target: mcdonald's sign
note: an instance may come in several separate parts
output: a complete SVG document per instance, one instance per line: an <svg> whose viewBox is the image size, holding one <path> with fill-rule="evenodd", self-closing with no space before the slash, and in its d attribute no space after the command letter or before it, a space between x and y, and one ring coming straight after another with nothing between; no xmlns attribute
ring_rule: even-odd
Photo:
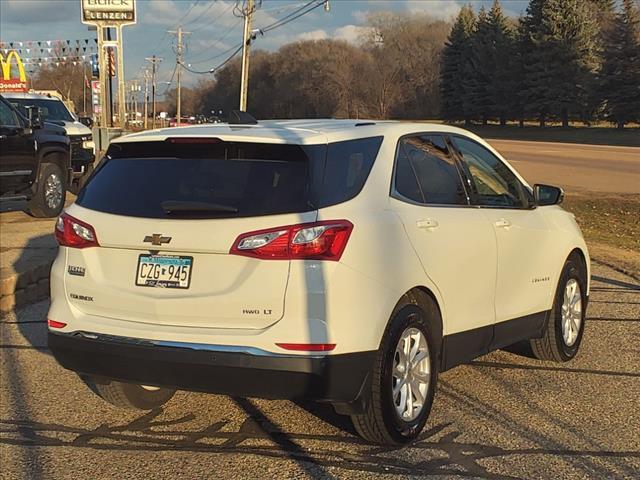
<svg viewBox="0 0 640 480"><path fill-rule="evenodd" d="M1 52L0 55L0 68L2 72L2 78L0 78L0 93L5 92L27 92L27 81L23 63L19 55L15 50L10 50L5 59ZM12 65L14 58L17 72L17 77L12 75Z"/></svg>

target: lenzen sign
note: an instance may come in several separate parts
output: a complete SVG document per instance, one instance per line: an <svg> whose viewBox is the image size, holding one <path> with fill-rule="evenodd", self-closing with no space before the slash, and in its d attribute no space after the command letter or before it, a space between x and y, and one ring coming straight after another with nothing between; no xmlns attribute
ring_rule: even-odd
<svg viewBox="0 0 640 480"><path fill-rule="evenodd" d="M88 24L132 24L136 23L136 11L135 0L82 0L82 22Z"/></svg>

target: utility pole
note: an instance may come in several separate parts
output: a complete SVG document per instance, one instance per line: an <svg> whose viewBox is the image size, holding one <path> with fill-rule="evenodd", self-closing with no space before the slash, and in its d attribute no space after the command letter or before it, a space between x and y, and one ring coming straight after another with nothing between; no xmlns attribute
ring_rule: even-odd
<svg viewBox="0 0 640 480"><path fill-rule="evenodd" d="M176 55L176 68L177 90L177 105L176 124L179 128L181 124L181 79L182 59L184 50L183 41L183 35L191 34L191 32L185 32L182 30L182 26L178 26L177 31L169 31L170 34L175 34L177 38Z"/></svg>
<svg viewBox="0 0 640 480"><path fill-rule="evenodd" d="M157 87L156 82L156 76L157 66L163 59L159 57L158 58L155 54L151 57L147 57L146 61L150 62L152 66L151 81L152 79L152 129L155 129L156 119L156 91Z"/></svg>
<svg viewBox="0 0 640 480"><path fill-rule="evenodd" d="M239 109L246 112L247 106L248 86L250 46L252 38L252 26L253 14L255 10L255 5L254 0L247 0L246 10L243 12L244 18L243 48L242 57L241 91L240 92L240 102Z"/></svg>
<svg viewBox="0 0 640 480"><path fill-rule="evenodd" d="M148 90L150 74L149 70L146 67L143 74L144 82L144 129L146 130L148 126L148 105L149 99Z"/></svg>

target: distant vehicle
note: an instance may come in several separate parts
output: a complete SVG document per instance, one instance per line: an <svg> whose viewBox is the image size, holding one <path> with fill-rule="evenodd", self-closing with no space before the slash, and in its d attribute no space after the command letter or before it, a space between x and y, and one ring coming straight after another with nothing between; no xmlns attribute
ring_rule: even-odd
<svg viewBox="0 0 640 480"><path fill-rule="evenodd" d="M185 126L190 125L194 123L195 118L185 117L181 117L180 127L181 126ZM177 125L177 119L178 118L174 117L169 119L169 126L172 127L176 127Z"/></svg>
<svg viewBox="0 0 640 480"><path fill-rule="evenodd" d="M39 108L44 121L57 124L65 128L71 142L71 160L73 171L72 178L68 186L69 191L76 194L84 184L94 169L95 155L95 145L93 138L92 130L80 121L67 107L65 103L56 96L33 93L17 93L13 92L3 94L8 101L26 115L27 107L34 106Z"/></svg>
<svg viewBox="0 0 640 480"><path fill-rule="evenodd" d="M177 389L266 398L311 399L333 404L337 412L350 415L357 431L370 442L403 445L419 436L433 403L438 373L487 353L526 339L537 358L562 362L574 358L582 340L589 289L590 265L588 250L573 216L561 208L562 189L544 185L529 186L489 144L466 130L435 124L343 120L235 121L248 115L235 113L227 124L156 130L114 139L102 164L75 201L60 218L54 231L61 247L51 272L51 305L49 315L49 347L62 366L80 373L94 392L113 405L150 411L168 401Z"/></svg>
<svg viewBox="0 0 640 480"><path fill-rule="evenodd" d="M64 205L67 185L71 178L70 141L63 127L42 120L36 106L27 109L28 118L24 116L0 95L0 201L28 200L29 212L36 217L54 217L60 214Z"/></svg>

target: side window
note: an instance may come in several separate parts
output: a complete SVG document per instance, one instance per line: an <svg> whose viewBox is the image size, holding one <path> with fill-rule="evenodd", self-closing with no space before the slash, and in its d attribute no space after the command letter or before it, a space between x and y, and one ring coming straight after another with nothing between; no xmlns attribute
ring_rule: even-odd
<svg viewBox="0 0 640 480"><path fill-rule="evenodd" d="M396 192L405 197L416 202L426 204L436 204L467 205L467 199L460 175L444 139L441 135L431 135L423 134L404 138L400 140L397 153L394 184Z"/></svg>
<svg viewBox="0 0 640 480"><path fill-rule="evenodd" d="M15 114L8 105L1 101L0 102L0 125L5 126L15 126L19 125L18 121Z"/></svg>
<svg viewBox="0 0 640 480"><path fill-rule="evenodd" d="M527 205L526 195L523 186L512 171L498 158L487 149L474 141L458 136L452 136L451 140L460 153L471 177L471 189L479 205L502 207L521 208Z"/></svg>

